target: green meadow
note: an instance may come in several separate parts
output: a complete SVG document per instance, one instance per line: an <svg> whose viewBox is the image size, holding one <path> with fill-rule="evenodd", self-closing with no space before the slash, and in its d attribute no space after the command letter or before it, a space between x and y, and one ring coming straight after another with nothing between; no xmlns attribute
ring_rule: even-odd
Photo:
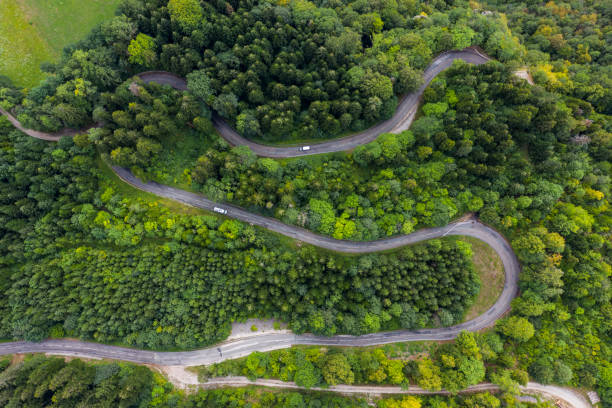
<svg viewBox="0 0 612 408"><path fill-rule="evenodd" d="M17 85L27 87L35 86L45 75L40 69L40 63L47 61L55 61L59 58L64 47L81 39L97 24L113 16L119 0L0 0L0 75L8 76Z"/></svg>

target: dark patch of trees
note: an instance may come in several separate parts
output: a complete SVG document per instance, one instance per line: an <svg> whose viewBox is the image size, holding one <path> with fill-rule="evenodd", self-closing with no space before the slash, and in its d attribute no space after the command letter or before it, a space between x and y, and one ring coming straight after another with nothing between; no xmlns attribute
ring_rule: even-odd
<svg viewBox="0 0 612 408"><path fill-rule="evenodd" d="M7 408L36 407L118 407L127 408L147 406L156 406L151 394L155 386L152 372L148 368L124 363L104 363L90 364L78 359L67 362L62 358L48 358L42 355L35 355L12 365L0 365L0 405ZM171 386L166 385L165 390L171 390ZM162 394L165 388L159 387ZM173 400L179 400L176 395Z"/></svg>

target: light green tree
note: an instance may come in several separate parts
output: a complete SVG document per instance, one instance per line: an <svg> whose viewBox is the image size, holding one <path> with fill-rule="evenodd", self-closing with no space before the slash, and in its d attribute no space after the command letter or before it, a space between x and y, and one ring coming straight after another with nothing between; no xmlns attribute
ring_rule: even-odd
<svg viewBox="0 0 612 408"><path fill-rule="evenodd" d="M196 97L201 100L210 105L214 102L214 90L211 85L211 81L210 79L204 70L198 70L194 71L187 75L187 86L190 92Z"/></svg>
<svg viewBox="0 0 612 408"><path fill-rule="evenodd" d="M354 374L348 361L345 355L341 353L330 353L325 360L325 364L322 369L323 376L327 384L331 385L342 384L352 384L354 381Z"/></svg>
<svg viewBox="0 0 612 408"><path fill-rule="evenodd" d="M148 67L153 66L157 58L156 51L155 52L156 47L155 40L151 37L143 33L139 33L136 38L131 41L128 47L129 59L131 63L142 65Z"/></svg>
<svg viewBox="0 0 612 408"><path fill-rule="evenodd" d="M434 364L432 360L428 358L424 358L418 362L417 369L418 367L418 377L417 382L419 386L427 390L436 391L440 390L442 386L442 381L440 375L440 368Z"/></svg>
<svg viewBox="0 0 612 408"><path fill-rule="evenodd" d="M534 335L535 331L533 325L524 317L513 316L500 323L501 330L503 334L516 340L520 342L524 342L530 339Z"/></svg>
<svg viewBox="0 0 612 408"><path fill-rule="evenodd" d="M203 18L201 6L198 0L170 0L168 3L168 9L172 19L178 22L184 30L189 32L195 29L199 25Z"/></svg>

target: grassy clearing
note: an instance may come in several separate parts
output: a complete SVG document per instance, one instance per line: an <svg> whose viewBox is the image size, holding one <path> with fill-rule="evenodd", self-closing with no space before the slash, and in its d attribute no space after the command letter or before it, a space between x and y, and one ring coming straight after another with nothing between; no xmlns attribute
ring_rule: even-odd
<svg viewBox="0 0 612 408"><path fill-rule="evenodd" d="M485 312L494 304L501 294L503 290L505 278L504 270L502 262L497 253L488 245L482 241L471 237L462 237L461 239L471 244L473 252L473 261L474 267L481 281L481 288L472 305L468 310L465 316L466 321L472 319Z"/></svg>
<svg viewBox="0 0 612 408"><path fill-rule="evenodd" d="M0 8L0 75L5 75L12 79L17 86L32 87L46 76L40 69L40 63L47 61L57 61L64 47L81 39L97 24L113 16L115 9L121 0L2 0Z"/></svg>
<svg viewBox="0 0 612 408"><path fill-rule="evenodd" d="M121 0L18 0L35 26L52 49L58 56L64 47L85 37L95 25L112 17Z"/></svg>
<svg viewBox="0 0 612 408"><path fill-rule="evenodd" d="M8 76L16 84L22 86L33 86L45 76L39 69L40 63L53 58L53 54L48 44L37 29L32 25L20 6L18 0L2 0L0 11L0 75Z"/></svg>

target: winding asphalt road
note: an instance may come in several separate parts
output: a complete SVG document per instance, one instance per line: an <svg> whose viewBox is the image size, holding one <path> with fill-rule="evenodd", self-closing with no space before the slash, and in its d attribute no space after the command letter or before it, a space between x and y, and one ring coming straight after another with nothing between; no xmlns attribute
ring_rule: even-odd
<svg viewBox="0 0 612 408"><path fill-rule="evenodd" d="M188 366L204 365L245 356L255 351L268 351L298 345L369 346L397 342L454 339L461 330L476 331L492 325L510 308L510 302L517 295L520 265L510 246L499 233L474 219L453 223L444 227L423 229L412 234L368 242L356 242L337 240L296 227L284 224L277 220L248 212L236 206L216 203L200 195L152 182L143 183L127 170L119 167L112 168L119 177L136 188L190 205L212 211L216 205L228 210L227 216L255 225L313 245L344 253L365 253L391 249L447 235L461 235L474 237L487 243L499 254L505 269L505 282L503 292L497 301L488 311L472 320L452 327L411 331L402 330L358 336L341 335L332 337L286 334L268 334L234 339L209 348L185 352L154 352L73 340L47 340L39 343L21 342L0 343L0 354L42 353L89 358L103 358L180 368ZM417 110L422 93L434 77L458 59L474 64L483 64L490 59L472 48L459 51L452 51L440 54L424 72L423 85L415 92L403 98L392 118L364 131L348 137L312 145L310 150L302 151L297 147L276 147L257 144L242 137L215 114L213 122L218 132L232 145L247 145L259 156L282 158L349 150L376 139L379 134L389 132L400 132L409 128ZM534 392L555 399L559 398L576 408L586 408L591 406L582 395L570 389L533 383L521 388L524 393ZM325 390L346 394L425 394L432 393L414 386L406 390L396 387L338 385ZM199 386L206 388L233 386L257 385L270 387L300 389L296 384L270 380L258 380L254 383L243 377L215 378ZM45 140L56 141L65 136L73 136L89 129L67 129L51 134L24 128L15 117L0 107L0 112L18 129L29 136ZM155 82L169 85L180 90L187 90L186 80L166 72L146 72L138 75L145 82ZM498 389L496 385L484 383L470 387L464 392L493 391Z"/></svg>
<svg viewBox="0 0 612 408"><path fill-rule="evenodd" d="M200 195L152 182L143 183L127 170L119 167L112 167L116 174L124 181L141 190L211 211L217 206L227 209L227 216L255 225L322 248L345 253L366 253L392 249L419 242L448 235L465 235L474 237L488 243L499 255L505 268L505 284L501 295L495 304L486 312L472 320L452 327L411 331L407 330L383 332L360 336L344 336L322 337L310 335L270 334L230 341L210 348L187 352L154 352L69 340L49 340L38 343L18 342L0 344L0 354L42 352L100 358L110 358L142 363L186 366L208 364L247 355L254 351L263 351L289 347L296 344L352 346L368 346L396 342L427 340L451 340L462 330L476 331L490 326L509 310L511 301L517 294L520 265L510 246L499 233L474 219L450 224L444 227L423 229L411 234L376 241L360 242L337 240L293 226L284 224L277 220L251 213L233 205L215 203ZM452 51L439 55L425 72L423 85L419 91L404 98L391 119L361 133L349 137L315 145L307 152L300 152L296 147L272 147L253 144L242 138L228 127L218 127L219 132L233 144L248 144L257 154L274 157L286 157L346 150L375 139L380 132L399 131L408 127L417 109L420 96L425 87L435 75L450 66L456 58L477 64L485 62L489 59L471 48L461 51ZM165 72L147 72L139 75L144 82L154 81L172 86L178 89L186 89L185 80ZM23 128L17 120L4 110L0 110L18 129L33 137L54 140L79 131L67 130L59 134L48 134Z"/></svg>
<svg viewBox="0 0 612 408"><path fill-rule="evenodd" d="M377 241L363 242L342 241L318 235L306 230L284 224L276 220L247 212L237 207L224 205L228 210L227 216L257 225L314 245L341 252L354 253L364 253L396 248L430 239L451 235L471 236L486 242L499 254L505 269L505 282L503 291L497 301L488 311L469 321L451 327L416 330L401 330L375 333L361 336L340 335L329 337L287 334L265 334L228 341L209 348L185 352L157 352L133 349L72 340L49 340L38 343L22 342L0 343L0 354L29 353L38 352L96 358L111 358L139 363L156 364L167 366L184 366L205 365L245 356L255 351L267 351L290 347L294 345L369 346L398 342L434 340L452 340L463 330L474 331L491 326L510 308L510 303L516 294L520 265L510 246L501 235L489 227L473 219L450 224L444 227L423 229L411 234ZM201 196L155 183L143 183L129 173L115 169L123 179L138 188L201 208L210 209L217 204Z"/></svg>
<svg viewBox="0 0 612 408"><path fill-rule="evenodd" d="M455 60L460 60L477 65L485 63L491 59L474 48L467 48L463 50L449 51L439 54L423 72L423 84L418 90L403 97L399 104L393 116L389 119L363 131L346 137L310 145L310 151L301 151L299 147L281 147L269 146L255 143L241 136L216 114L213 115L213 123L219 134L231 144L235 146L244 145L249 146L256 155L265 157L284 158L327 153L342 151L346 151L375 140L380 134L390 132L397 133L409 128L418 109L421 96L431 81L441 72L450 67ZM11 123L22 132L34 138L51 141L56 141L65 136L72 136L85 132L96 125L81 129L64 129L55 133L48 133L24 128L17 119L8 112L0 107L0 113L8 118ZM137 75L145 83L153 82L170 86L178 90L187 91L187 82L182 78L166 71L147 71Z"/></svg>
<svg viewBox="0 0 612 408"><path fill-rule="evenodd" d="M217 115L213 115L213 123L219 134L231 144L235 146L247 145L258 156L278 158L294 157L351 150L356 147L373 141L381 134L390 132L397 133L409 128L418 109L421 96L431 81L441 72L450 67L455 60L461 60L478 65L487 62L490 58L471 47L463 50L444 52L436 57L423 73L423 85L416 91L405 96L400 102L393 116L389 119L363 131L344 138L336 139L321 143L310 145L310 150L306 151L300 150L299 146L293 147L278 147L259 144L244 138ZM180 90L187 90L186 80L166 72L153 71L142 73L138 75L145 83L152 82L165 84Z"/></svg>

